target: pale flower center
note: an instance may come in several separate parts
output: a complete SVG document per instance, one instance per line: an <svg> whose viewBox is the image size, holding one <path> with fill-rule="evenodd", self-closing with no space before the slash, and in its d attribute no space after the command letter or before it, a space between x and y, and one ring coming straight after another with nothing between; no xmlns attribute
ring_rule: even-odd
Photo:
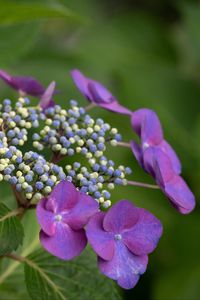
<svg viewBox="0 0 200 300"><path fill-rule="evenodd" d="M115 234L114 238L116 241L120 241L122 238L121 234Z"/></svg>
<svg viewBox="0 0 200 300"><path fill-rule="evenodd" d="M59 214L55 216L55 220L59 222L60 221L62 220L62 215Z"/></svg>
<svg viewBox="0 0 200 300"><path fill-rule="evenodd" d="M150 146L146 141L143 145L143 149L145 150L146 149Z"/></svg>

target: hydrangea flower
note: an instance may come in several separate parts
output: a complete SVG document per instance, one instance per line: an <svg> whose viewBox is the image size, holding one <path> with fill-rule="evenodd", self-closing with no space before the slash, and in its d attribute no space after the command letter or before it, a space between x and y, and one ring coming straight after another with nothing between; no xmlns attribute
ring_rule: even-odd
<svg viewBox="0 0 200 300"><path fill-rule="evenodd" d="M155 176L157 183L165 194L169 199L171 203L177 210L183 214L188 214L194 209L195 205L195 199L193 194L181 176L177 175L174 171L172 163L170 159L163 151L158 148L153 151L155 151L153 156L154 158L154 164Z"/></svg>
<svg viewBox="0 0 200 300"><path fill-rule="evenodd" d="M88 100L96 105L114 112L121 113L119 114L131 115L131 111L128 109L120 105L117 100L111 93L110 91L105 88L102 84L83 75L79 70L75 69L71 71L71 73L72 79L79 90Z"/></svg>
<svg viewBox="0 0 200 300"><path fill-rule="evenodd" d="M4 80L7 84L16 90L22 95L28 95L26 94L33 96L40 96L44 93L45 89L43 87L36 79L32 77L16 76L12 76L3 70L0 70L0 78Z"/></svg>
<svg viewBox="0 0 200 300"><path fill-rule="evenodd" d="M144 169L147 172L155 178L158 184L174 206L182 213L189 213L194 208L195 204L194 196L183 179L179 175L181 172L181 162L173 149L164 138L161 125L156 113L148 109L139 109L132 114L131 121L132 126L137 135L140 137L141 144L139 146L135 141L131 141L131 147L134 155L139 163ZM170 177L170 185L168 180Z"/></svg>
<svg viewBox="0 0 200 300"><path fill-rule="evenodd" d="M49 197L41 200L37 206L37 215L38 221L41 227L40 238L41 243L46 250L55 256L65 260L69 260L80 254L86 246L87 242L84 227L88 221L89 218L98 211L98 204L94 199L87 195L79 192L71 182L64 180L59 183L53 190Z"/></svg>
<svg viewBox="0 0 200 300"><path fill-rule="evenodd" d="M110 208L107 213L99 212L93 216L91 218L86 228L87 239L98 256L98 264L101 272L110 278L116 280L121 287L127 289L133 288L139 280L140 275L146 271L148 260L148 254L152 252L156 247L159 240L162 234L162 226L159 220L150 213L147 210L135 207L132 203L126 200L121 200Z"/></svg>
<svg viewBox="0 0 200 300"><path fill-rule="evenodd" d="M165 153L169 156L172 162L174 171L178 174L182 173L181 172L181 164L179 159L174 150L164 138L163 133L162 127L159 119L155 112L149 109L140 109L132 113L131 121L132 127L137 134L140 138L141 142L140 146L135 143L137 142L132 141L131 145L134 153L137 159L141 165L143 165L144 169L151 173L151 167L152 163L150 155L145 157L145 150L151 147L158 147Z"/></svg>

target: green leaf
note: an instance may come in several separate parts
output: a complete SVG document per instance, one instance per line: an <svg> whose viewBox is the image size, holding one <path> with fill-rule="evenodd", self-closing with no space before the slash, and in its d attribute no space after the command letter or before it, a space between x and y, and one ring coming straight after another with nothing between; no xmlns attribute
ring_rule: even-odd
<svg viewBox="0 0 200 300"><path fill-rule="evenodd" d="M180 268L175 270L173 268L168 274L162 274L157 281L154 288L153 295L153 300L160 300L173 299L180 300L199 299L200 289L199 280L200 282L200 266L196 265L191 266L186 264Z"/></svg>
<svg viewBox="0 0 200 300"><path fill-rule="evenodd" d="M114 282L99 273L97 266L95 254L90 252L87 248L81 256L72 261L67 262L59 260L42 250L37 251L25 259L25 280L29 294L33 300L74 300L91 299L100 300L102 299L117 300L121 299L120 295Z"/></svg>
<svg viewBox="0 0 200 300"><path fill-rule="evenodd" d="M0 0L1 9L0 10L0 25L5 25L17 23L22 22L29 22L39 20L54 18L66 18L77 19L77 17L72 11L61 5L40 4L38 3L27 3L5 2L4 0L2 4Z"/></svg>
<svg viewBox="0 0 200 300"><path fill-rule="evenodd" d="M15 271L8 277L6 281L0 284L0 295L1 295L0 299L3 300L23 300L21 299L29 300L30 298L27 292L24 282L24 277L23 266L21 263ZM6 269L6 261L4 258L3 263L4 263L2 267L5 269Z"/></svg>
<svg viewBox="0 0 200 300"><path fill-rule="evenodd" d="M9 26L0 26L0 41L1 39L0 47L0 51L1 55L0 58L0 62L1 66L6 66L6 62L10 67L11 61L15 61L25 54L30 50L30 48L34 46L39 32L39 24L31 23L30 24L26 24L26 26L23 25L25 24L17 24ZM12 50L15 49L15 51Z"/></svg>
<svg viewBox="0 0 200 300"><path fill-rule="evenodd" d="M16 215L18 211L17 210L13 211L10 210L7 206L2 203L0 203L0 255L4 255L9 253L17 249L17 248L22 242L24 234L23 227L20 221L16 216Z"/></svg>

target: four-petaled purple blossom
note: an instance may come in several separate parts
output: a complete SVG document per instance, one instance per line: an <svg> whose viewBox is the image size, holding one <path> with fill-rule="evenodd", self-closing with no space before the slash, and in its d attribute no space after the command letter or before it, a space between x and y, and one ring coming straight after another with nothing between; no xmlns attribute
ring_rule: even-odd
<svg viewBox="0 0 200 300"><path fill-rule="evenodd" d="M156 113L148 109L140 109L132 113L131 121L133 129L140 138L142 144L138 145L135 141L131 141L131 147L134 155L139 163L143 168L143 169L154 177L157 183L161 188L175 208L184 214L191 212L195 206L195 200L194 196L185 182L180 175L181 171L181 164L178 157L172 148L163 137L163 133L161 125Z"/></svg>
<svg viewBox="0 0 200 300"><path fill-rule="evenodd" d="M41 243L46 250L55 256L65 260L69 260L81 254L87 243L87 240L84 228L90 217L98 211L98 203L91 197L83 193L80 193L71 182L64 180L59 183L53 190L48 198L43 198L39 203L36 210L38 221L41 227L40 238Z"/></svg>
<svg viewBox="0 0 200 300"><path fill-rule="evenodd" d="M121 113L119 114L131 115L131 111L128 109L119 104L119 103L116 98L112 95L110 91L105 88L102 84L83 75L79 70L75 69L71 71L71 73L72 79L79 90L88 100L96 105L114 112Z"/></svg>
<svg viewBox="0 0 200 300"><path fill-rule="evenodd" d="M133 288L139 280L140 275L146 271L148 260L148 254L152 252L156 247L159 240L162 234L162 226L159 220L146 210L141 208L137 208L133 204L126 200L121 200L110 208L107 213L99 212L90 218L89 222L86 228L87 239L98 256L98 264L101 272L110 278L116 280L119 285L124 288L127 289Z"/></svg>
<svg viewBox="0 0 200 300"><path fill-rule="evenodd" d="M0 78L2 79L10 86L14 89L18 91L21 96L31 95L32 96L38 97L41 99L40 100L39 104L42 109L46 109L47 108L55 105L55 104L52 98L55 90L55 83L54 81L50 83L50 84L45 91L45 89L36 79L32 77L18 76L12 76L3 70L0 70Z"/></svg>

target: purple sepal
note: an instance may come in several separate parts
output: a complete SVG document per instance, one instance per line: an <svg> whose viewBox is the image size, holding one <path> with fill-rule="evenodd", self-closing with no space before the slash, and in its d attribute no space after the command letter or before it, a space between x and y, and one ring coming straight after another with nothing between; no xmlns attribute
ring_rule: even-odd
<svg viewBox="0 0 200 300"><path fill-rule="evenodd" d="M96 81L86 77L79 71L79 70L75 69L71 71L71 75L74 82L76 86L83 95L91 102L96 104L96 105L111 111L116 112L121 114L130 115L133 113L128 109L119 104L116 98L112 95L110 91L105 88L102 84Z"/></svg>
<svg viewBox="0 0 200 300"><path fill-rule="evenodd" d="M194 209L195 205L195 198L193 194L182 177L178 175L174 172L172 163L168 156L162 151L161 150L157 150L156 155L154 160L156 176L157 183L158 183L165 194L170 200L172 204L177 210L183 214L187 214L189 213Z"/></svg>
<svg viewBox="0 0 200 300"><path fill-rule="evenodd" d="M65 180L63 180L55 187L47 199L42 199L38 204L36 210L38 221L41 227L40 240L44 248L52 254L62 259L68 260L80 254L87 244L87 239L83 228L87 223L90 217L98 212L98 203L93 198L78 191L72 183Z"/></svg>
<svg viewBox="0 0 200 300"><path fill-rule="evenodd" d="M84 249L86 247L87 241L84 229L83 229L76 231L70 228L67 224L63 223L61 225L61 223L56 225L55 235L51 236L47 235L43 230L41 230L40 235L40 240L43 247L49 252L53 255L59 258L64 260L68 260L72 259L80 254Z"/></svg>
<svg viewBox="0 0 200 300"><path fill-rule="evenodd" d="M19 93L23 95L40 96L44 93L45 89L43 87L35 78L31 77L16 76L12 76L3 70L0 70L0 78L4 80L7 84L16 90L20 92Z"/></svg>
<svg viewBox="0 0 200 300"><path fill-rule="evenodd" d="M137 283L141 274L143 274L146 270L148 262L148 255L141 256L137 256L130 252L126 246L122 243L119 242L115 244L115 249L113 258L109 261L104 260L99 257L98 260L98 265L101 272L108 277L112 279L117 281L118 285L125 289L130 289L134 287Z"/></svg>
<svg viewBox="0 0 200 300"><path fill-rule="evenodd" d="M112 206L107 213L100 212L92 216L86 228L86 234L89 242L99 258L99 267L101 272L107 276L117 281L120 286L127 289L134 287L138 280L140 275L145 272L148 260L147 254L154 250L162 234L162 225L152 214L145 210L136 207L130 202L126 200L122 200Z"/></svg>
<svg viewBox="0 0 200 300"><path fill-rule="evenodd" d="M43 94L40 99L40 103L39 104L42 109L46 109L47 108L52 107L56 104L55 103L52 97L53 97L53 95L55 91L55 87L56 85L55 81L52 81L47 88Z"/></svg>

